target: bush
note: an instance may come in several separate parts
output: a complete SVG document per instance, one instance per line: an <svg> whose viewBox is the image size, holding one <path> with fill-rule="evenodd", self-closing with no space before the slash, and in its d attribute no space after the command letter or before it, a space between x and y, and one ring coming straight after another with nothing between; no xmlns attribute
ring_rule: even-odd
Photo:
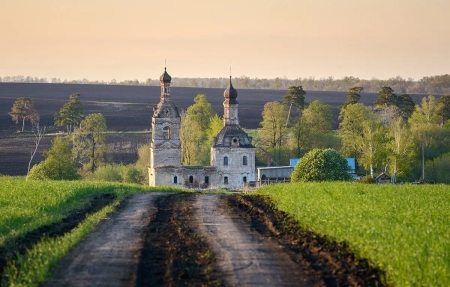
<svg viewBox="0 0 450 287"><path fill-rule="evenodd" d="M313 149L304 156L297 164L291 176L291 181L294 182L323 181L348 181L352 179L351 175L348 172L350 168L348 165L347 160L340 155L335 149Z"/></svg>
<svg viewBox="0 0 450 287"><path fill-rule="evenodd" d="M92 173L88 174L86 177L87 180L110 181L111 182L122 182L122 173L123 167L122 165L114 164L108 164L99 167Z"/></svg>

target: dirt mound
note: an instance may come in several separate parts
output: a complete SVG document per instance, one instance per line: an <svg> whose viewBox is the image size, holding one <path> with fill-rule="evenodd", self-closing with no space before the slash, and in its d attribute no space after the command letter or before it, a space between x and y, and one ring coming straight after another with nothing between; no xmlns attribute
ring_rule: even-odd
<svg viewBox="0 0 450 287"><path fill-rule="evenodd" d="M193 230L188 222L192 221L193 213L190 206L186 203L193 194L179 194L158 198L155 203L158 211L151 220L146 230L144 247L142 251L137 273L137 279L136 286L176 286L180 285L193 286L221 286L222 282L217 271L214 267L214 258L211 251L204 238Z"/></svg>
<svg viewBox="0 0 450 287"><path fill-rule="evenodd" d="M370 266L369 262L365 259L356 259L354 255L347 245L338 243L331 241L325 236L320 236L309 231L302 229L299 224L285 213L276 209L270 199L259 196L245 196L237 195L227 197L229 206L234 209L251 224L252 227L266 237L272 239L276 239L286 252L290 254L292 260L297 263L307 273L316 278L323 280L325 286L383 286L387 285L383 282L384 274L379 270Z"/></svg>

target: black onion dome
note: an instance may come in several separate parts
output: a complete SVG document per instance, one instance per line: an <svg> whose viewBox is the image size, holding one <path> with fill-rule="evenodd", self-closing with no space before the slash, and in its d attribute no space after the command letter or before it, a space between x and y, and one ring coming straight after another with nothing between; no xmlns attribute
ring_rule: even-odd
<svg viewBox="0 0 450 287"><path fill-rule="evenodd" d="M171 81L171 76L167 73L166 69L166 67L164 72L160 77L160 82L166 83L170 83Z"/></svg>
<svg viewBox="0 0 450 287"><path fill-rule="evenodd" d="M232 104L238 104L237 100L236 99L238 95L238 93L236 89L232 86L231 77L230 75L230 82L228 87L224 92L224 98L230 102Z"/></svg>

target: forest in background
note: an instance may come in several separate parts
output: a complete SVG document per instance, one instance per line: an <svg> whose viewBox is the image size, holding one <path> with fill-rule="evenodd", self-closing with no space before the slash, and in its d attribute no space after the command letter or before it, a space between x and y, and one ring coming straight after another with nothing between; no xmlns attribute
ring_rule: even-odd
<svg viewBox="0 0 450 287"><path fill-rule="evenodd" d="M337 79L332 77L315 79L314 77L291 79L284 77L277 77L273 79L259 78L251 78L244 75L233 78L233 85L239 89L282 89L286 90L290 86L302 86L304 90L319 91L340 91L344 92L355 86L363 87L365 92L374 92L378 93L383 87L390 86L396 93L425 94L441 95L450 94L450 74L442 75L429 76L416 80L411 78L405 79L399 76L385 80L374 78L368 80L350 76ZM56 78L42 78L18 75L20 76L0 76L0 82L33 83L52 83L75 84L119 85L160 86L159 78L153 79L149 78L145 81L131 80L118 81L114 79L110 81L100 81L96 80L92 81L84 78L79 80L71 80ZM226 88L228 86L229 78L172 78L172 87Z"/></svg>

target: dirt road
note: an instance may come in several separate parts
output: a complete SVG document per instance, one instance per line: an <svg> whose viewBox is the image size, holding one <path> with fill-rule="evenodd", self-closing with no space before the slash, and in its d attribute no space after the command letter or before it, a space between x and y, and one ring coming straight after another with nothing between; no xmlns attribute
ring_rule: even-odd
<svg viewBox="0 0 450 287"><path fill-rule="evenodd" d="M52 274L51 278L42 286L254 286L374 286L380 283L369 267L369 273L360 276L353 274L361 271L361 267L357 264L356 272L344 271L345 264L337 264L332 259L334 255L327 252L321 255L322 249L316 252L302 250L301 244L306 249L315 249L299 239L282 237L285 232L277 228L276 216L264 214L271 211L242 197L212 194L184 194L148 193L133 196L128 199L83 242L73 249ZM342 257L344 253L339 253L337 257ZM341 260L348 261L345 255Z"/></svg>

